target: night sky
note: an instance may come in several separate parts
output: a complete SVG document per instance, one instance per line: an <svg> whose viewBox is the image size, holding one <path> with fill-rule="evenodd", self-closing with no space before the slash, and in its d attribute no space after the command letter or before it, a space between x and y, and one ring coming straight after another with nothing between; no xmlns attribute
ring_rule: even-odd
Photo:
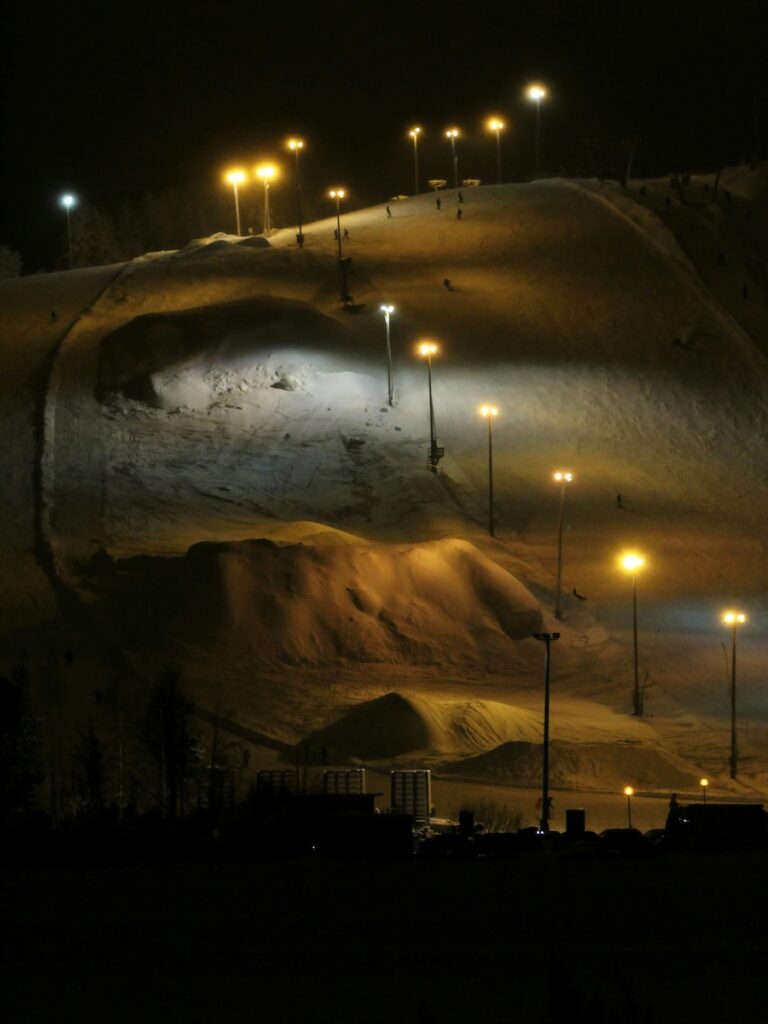
<svg viewBox="0 0 768 1024"><path fill-rule="evenodd" d="M353 199L366 203L412 189L411 148L405 131L413 123L424 125L422 176L450 176L450 157L442 129L454 122L466 132L460 150L462 174L494 180L493 146L481 123L491 113L504 115L512 126L504 141L509 177L521 179L532 171L533 111L523 98L523 86L535 78L552 90L543 110L543 165L546 172L589 173L581 139L600 137L607 152L622 137L641 136L636 172L649 175L751 158L760 151L759 131L768 99L759 0L646 2L575 0L373 3L366 0L281 0L220 3L141 1L128 4L78 3L51 9L30 4L16 10L5 27L3 139L4 213L0 242L21 250L29 269L42 255L60 216L55 197L68 188L89 203L110 207L124 198L195 182L221 189L220 172L229 162L284 155L280 145L290 132L307 138L305 189L320 192L337 181L350 187Z"/></svg>

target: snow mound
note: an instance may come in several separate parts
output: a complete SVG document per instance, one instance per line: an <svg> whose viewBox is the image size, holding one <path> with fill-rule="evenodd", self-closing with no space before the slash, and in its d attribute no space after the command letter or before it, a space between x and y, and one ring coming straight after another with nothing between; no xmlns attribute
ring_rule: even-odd
<svg viewBox="0 0 768 1024"><path fill-rule="evenodd" d="M304 744L312 757L324 752L332 762L351 757L368 761L385 760L416 752L452 754L491 749L513 736L527 735L531 737L541 735L540 716L531 711L492 701L437 701L427 697L391 692L379 698L355 706L338 720L308 737Z"/></svg>
<svg viewBox="0 0 768 1024"><path fill-rule="evenodd" d="M267 540L197 544L181 559L143 558L118 561L118 572L127 588L114 598L124 607L107 609L113 621L139 617L138 635L148 630L189 647L190 642L205 650L250 653L262 664L322 665L343 661L433 664L508 664L511 640L520 640L543 628L541 607L523 585L466 541L448 539L413 545L279 545Z"/></svg>
<svg viewBox="0 0 768 1024"><path fill-rule="evenodd" d="M224 232L219 232L210 236L191 240L188 244L174 253L174 258L182 258L193 255L210 254L227 250L236 245L251 248L260 248L267 249L271 248L268 240L261 236L248 236L244 238Z"/></svg>
<svg viewBox="0 0 768 1024"><path fill-rule="evenodd" d="M595 790L618 789L630 782L636 789L673 791L697 788L700 774L682 759L661 750L630 743L574 743L554 740L550 746L550 784L556 787ZM526 742L508 742L492 751L468 758L445 768L448 773L466 780L501 783L516 786L528 786L541 783L542 759L542 745Z"/></svg>

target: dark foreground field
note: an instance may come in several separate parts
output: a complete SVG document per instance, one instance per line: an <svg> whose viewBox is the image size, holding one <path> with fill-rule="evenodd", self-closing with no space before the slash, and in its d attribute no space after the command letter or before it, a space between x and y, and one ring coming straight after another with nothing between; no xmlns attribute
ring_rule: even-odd
<svg viewBox="0 0 768 1024"><path fill-rule="evenodd" d="M585 862L532 853L510 861L455 863L348 864L301 860L281 864L138 866L97 870L23 870L2 872L4 1020L14 1022L185 1024L256 1022L260 1024L386 1024L551 1022L763 1024L768 1017L765 972L768 962L768 856L764 852L711 856L668 855L654 860Z"/></svg>

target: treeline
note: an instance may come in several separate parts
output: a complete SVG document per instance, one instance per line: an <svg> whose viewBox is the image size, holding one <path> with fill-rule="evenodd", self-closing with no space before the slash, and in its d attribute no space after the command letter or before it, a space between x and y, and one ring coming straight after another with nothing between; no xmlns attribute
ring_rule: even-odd
<svg viewBox="0 0 768 1024"><path fill-rule="evenodd" d="M78 267L102 265L127 260L149 252L182 248L192 239L210 236L218 232L235 233L235 210L232 190L207 186L191 185L157 193L147 192L142 197L123 199L114 209L83 203L72 210L71 221L73 266ZM255 186L241 190L239 200L243 235L260 234L264 228L264 190ZM295 227L297 215L297 197L292 187L270 189L270 220L273 228ZM301 201L304 223L330 215L332 211L327 201L306 193ZM56 269L68 268L67 237L62 234L61 253Z"/></svg>
<svg viewBox="0 0 768 1024"><path fill-rule="evenodd" d="M37 669L35 679L27 661L21 659L0 681L0 831L24 826L25 822L36 821L52 832L63 832L81 822L107 813L116 820L151 813L171 823L199 810L215 815L235 806L242 799L247 788L248 749L240 742L222 735L216 723L204 727L193 716L194 709L174 668L165 668L153 686L142 692L132 680L130 685L116 678L108 691L94 690L85 712L82 679L75 682L77 667L72 653L49 658L44 670Z"/></svg>

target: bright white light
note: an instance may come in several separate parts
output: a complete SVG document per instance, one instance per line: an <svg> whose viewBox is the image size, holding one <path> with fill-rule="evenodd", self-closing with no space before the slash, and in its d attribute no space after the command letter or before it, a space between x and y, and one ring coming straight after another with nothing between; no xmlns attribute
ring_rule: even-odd
<svg viewBox="0 0 768 1024"><path fill-rule="evenodd" d="M438 344L432 341L421 341L417 347L417 353L423 358L428 358L438 353Z"/></svg>
<svg viewBox="0 0 768 1024"><path fill-rule="evenodd" d="M341 188L330 189L328 194L330 198L334 199L336 198L341 199L345 198L346 194L346 189Z"/></svg>
<svg viewBox="0 0 768 1024"><path fill-rule="evenodd" d="M294 151L303 149L305 144L303 140L296 138L292 138L287 141L286 145L290 150Z"/></svg>
<svg viewBox="0 0 768 1024"><path fill-rule="evenodd" d="M422 128L417 126L416 126L409 131L409 136L413 138L417 138L422 132Z"/></svg>
<svg viewBox="0 0 768 1024"><path fill-rule="evenodd" d="M488 131L499 132L505 129L505 122L499 118L493 117L488 119L487 124Z"/></svg>
<svg viewBox="0 0 768 1024"><path fill-rule="evenodd" d="M532 84L527 88L526 93L527 98L536 102L539 102L547 96L546 88L539 84Z"/></svg>
<svg viewBox="0 0 768 1024"><path fill-rule="evenodd" d="M77 204L77 200L75 196L71 194L65 194L60 197L60 203L64 208L69 209L73 207Z"/></svg>
<svg viewBox="0 0 768 1024"><path fill-rule="evenodd" d="M573 473L568 471L556 471L553 475L553 479L557 482L565 483L569 483L573 481L574 477Z"/></svg>
<svg viewBox="0 0 768 1024"><path fill-rule="evenodd" d="M389 315L395 311L395 307L392 305L380 305L380 309L384 314Z"/></svg>
<svg viewBox="0 0 768 1024"><path fill-rule="evenodd" d="M455 128L450 128L445 131L446 138L453 139L457 138L460 134L459 129Z"/></svg>
<svg viewBox="0 0 768 1024"><path fill-rule="evenodd" d="M480 407L479 411L482 416L486 418L490 417L492 418L498 416L498 408L492 405L488 404L484 404Z"/></svg>
<svg viewBox="0 0 768 1024"><path fill-rule="evenodd" d="M623 792L625 796L629 797L633 796L635 791L634 791L633 787L629 786L625 786Z"/></svg>

